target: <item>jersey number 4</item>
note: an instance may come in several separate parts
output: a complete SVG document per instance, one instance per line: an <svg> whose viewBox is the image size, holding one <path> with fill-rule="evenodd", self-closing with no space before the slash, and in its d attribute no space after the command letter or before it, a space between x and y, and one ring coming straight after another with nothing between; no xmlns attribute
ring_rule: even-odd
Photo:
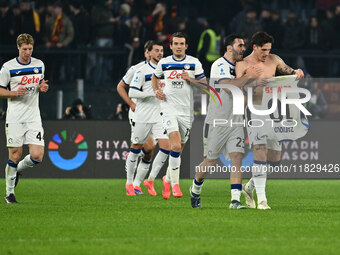
<svg viewBox="0 0 340 255"><path fill-rule="evenodd" d="M40 142L43 138L41 135L41 132L39 132L36 137Z"/></svg>

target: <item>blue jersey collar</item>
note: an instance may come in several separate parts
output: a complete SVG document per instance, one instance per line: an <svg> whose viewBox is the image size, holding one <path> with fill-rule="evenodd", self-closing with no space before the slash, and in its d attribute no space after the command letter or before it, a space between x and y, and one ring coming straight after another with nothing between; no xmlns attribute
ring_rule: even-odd
<svg viewBox="0 0 340 255"><path fill-rule="evenodd" d="M181 62L181 61L185 60L186 56L186 54L183 59L179 60L175 59L174 55L172 55L173 60L177 62Z"/></svg>
<svg viewBox="0 0 340 255"><path fill-rule="evenodd" d="M150 61L147 63L154 69L156 69L156 65L155 67L154 64Z"/></svg>
<svg viewBox="0 0 340 255"><path fill-rule="evenodd" d="M28 64L21 63L18 58L17 56L16 58L17 62L22 65L29 65L31 62L31 57L30 60Z"/></svg>
<svg viewBox="0 0 340 255"><path fill-rule="evenodd" d="M235 66L235 64L231 63L228 59L223 56L224 60L228 62L230 65Z"/></svg>

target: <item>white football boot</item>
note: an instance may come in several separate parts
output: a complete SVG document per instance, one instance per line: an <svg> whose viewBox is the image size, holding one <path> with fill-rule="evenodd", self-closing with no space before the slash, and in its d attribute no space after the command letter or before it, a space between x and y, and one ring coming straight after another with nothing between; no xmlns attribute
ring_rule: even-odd
<svg viewBox="0 0 340 255"><path fill-rule="evenodd" d="M242 194L244 195L246 202L246 204L248 207L249 208L255 209L256 207L256 205L253 197L254 189L252 190L248 190L245 188L245 184L242 184Z"/></svg>

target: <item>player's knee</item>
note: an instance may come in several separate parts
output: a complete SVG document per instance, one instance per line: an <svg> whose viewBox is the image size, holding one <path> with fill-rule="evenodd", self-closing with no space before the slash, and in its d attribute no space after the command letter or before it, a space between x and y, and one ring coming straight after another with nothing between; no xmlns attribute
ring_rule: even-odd
<svg viewBox="0 0 340 255"><path fill-rule="evenodd" d="M17 163L19 162L22 156L22 151L18 150L19 151L12 151L9 156L9 159L14 162Z"/></svg>
<svg viewBox="0 0 340 255"><path fill-rule="evenodd" d="M242 153L236 152L234 153L230 153L230 157L232 161L242 161L243 155Z"/></svg>
<svg viewBox="0 0 340 255"><path fill-rule="evenodd" d="M13 154L11 155L10 155L9 159L15 163L18 163L20 161L21 157L21 155L17 154Z"/></svg>
<svg viewBox="0 0 340 255"><path fill-rule="evenodd" d="M281 157L281 151L268 150L268 161L276 162L280 161Z"/></svg>
<svg viewBox="0 0 340 255"><path fill-rule="evenodd" d="M254 159L258 161L267 161L267 151L265 146L254 146L253 149L254 155Z"/></svg>
<svg viewBox="0 0 340 255"><path fill-rule="evenodd" d="M45 151L40 151L38 152L31 152L30 155L33 160L37 162L41 162L43 160L44 152Z"/></svg>
<svg viewBox="0 0 340 255"><path fill-rule="evenodd" d="M211 159L205 158L204 161L204 165L207 166L213 166L217 164L217 159Z"/></svg>
<svg viewBox="0 0 340 255"><path fill-rule="evenodd" d="M174 143L172 144L171 145L171 150L176 152L180 152L181 150L181 143Z"/></svg>
<svg viewBox="0 0 340 255"><path fill-rule="evenodd" d="M143 145L143 148L146 153L150 153L154 150L155 146L155 144L149 144L147 143Z"/></svg>
<svg viewBox="0 0 340 255"><path fill-rule="evenodd" d="M159 147L163 149L163 150L170 151L170 144L168 140L166 139L162 140L161 138L159 141L158 139L159 145Z"/></svg>

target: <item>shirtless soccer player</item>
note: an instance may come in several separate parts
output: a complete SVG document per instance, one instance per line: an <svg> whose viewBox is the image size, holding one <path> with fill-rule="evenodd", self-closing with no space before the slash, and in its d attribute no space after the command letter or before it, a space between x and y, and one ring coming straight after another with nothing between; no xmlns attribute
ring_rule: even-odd
<svg viewBox="0 0 340 255"><path fill-rule="evenodd" d="M267 165L273 166L277 166L280 164L282 145L276 140L263 133L264 128L248 127L247 129L249 138L249 143L252 147L254 155L254 163L252 169L252 177L248 183L243 188L243 193L245 196L248 207L252 208L256 207L253 197L253 192L256 188L257 200L258 204L256 209L271 209L268 205L265 190L267 175ZM274 41L273 37L264 32L257 32L252 37L251 44L253 48L253 52L242 61L238 62L236 66L236 77L242 77L248 68L252 66L260 69L261 71L257 78L261 79L274 77L276 72L287 75L296 75L298 80L304 77L304 72L300 69L295 70L284 63L284 61L278 56L270 53L271 48ZM253 92L253 104L255 108L259 109L262 102L263 91L263 87L257 87ZM264 116L257 116L247 110L248 121L252 119L262 119Z"/></svg>

